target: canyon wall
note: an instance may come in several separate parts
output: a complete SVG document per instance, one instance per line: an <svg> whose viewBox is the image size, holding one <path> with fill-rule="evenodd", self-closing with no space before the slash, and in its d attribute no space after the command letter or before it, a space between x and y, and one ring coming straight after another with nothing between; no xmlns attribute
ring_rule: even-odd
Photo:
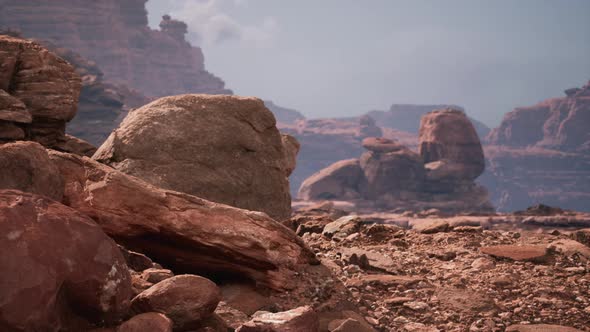
<svg viewBox="0 0 590 332"><path fill-rule="evenodd" d="M489 133L485 150L487 161L487 172L479 180L492 192L492 197L499 210L506 211L521 209L537 203L541 203L590 212L590 130L590 82L583 87L565 90L565 96L546 100L529 107L519 107L506 114L500 126Z"/></svg>
<svg viewBox="0 0 590 332"><path fill-rule="evenodd" d="M200 48L191 46L184 38L186 31L186 24L165 16L160 24L161 30L153 30L149 28L145 4L148 0L106 0L94 1L72 0L31 0L27 1L15 0L0 0L0 26L19 29L25 37L41 39L72 50L87 58L96 62L110 83L123 84L148 96L155 97L187 93L232 94L230 90L225 89L223 81L205 70L203 53Z"/></svg>

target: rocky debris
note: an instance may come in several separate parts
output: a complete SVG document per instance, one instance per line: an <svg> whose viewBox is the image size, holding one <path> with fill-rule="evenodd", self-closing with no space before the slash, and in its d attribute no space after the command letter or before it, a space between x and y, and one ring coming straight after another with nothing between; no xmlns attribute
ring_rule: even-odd
<svg viewBox="0 0 590 332"><path fill-rule="evenodd" d="M540 324L518 324L507 327L506 332L582 332L582 330L570 327L558 325Z"/></svg>
<svg viewBox="0 0 590 332"><path fill-rule="evenodd" d="M165 269L153 268L149 268L142 271L141 278L145 280L150 283L155 284L167 279L174 277L174 275L171 270Z"/></svg>
<svg viewBox="0 0 590 332"><path fill-rule="evenodd" d="M494 257L510 259L516 261L545 262L548 258L548 252L546 246L540 245L529 245L525 246L511 245L497 245L499 246L482 247L481 250L482 253L487 254Z"/></svg>
<svg viewBox="0 0 590 332"><path fill-rule="evenodd" d="M6 238L1 242L0 262L5 272L0 283L0 294L2 298L0 324L3 330L47 331L62 330L85 330L94 323L113 323L126 313L131 295L131 284L128 270L118 247L91 219L75 210L44 197L13 190L0 190L0 231Z"/></svg>
<svg viewBox="0 0 590 332"><path fill-rule="evenodd" d="M0 22L9 27L20 29L25 37L46 40L64 48L71 49L86 58L96 62L110 82L119 85L124 85L140 91L144 95L156 97L188 93L231 94L230 90L225 89L223 81L205 70L204 57L201 49L190 45L185 39L184 23L172 19L168 16L161 21L161 30L153 30L148 27L147 13L144 0L131 0L127 1L107 0L89 3L81 3L62 0L41 3L16 0L5 0L2 4ZM46 15L57 11L61 15ZM92 29L87 29L89 22L92 22Z"/></svg>
<svg viewBox="0 0 590 332"><path fill-rule="evenodd" d="M221 293L218 287L212 281L198 276L190 275L180 275L161 281L135 297L131 303L131 309L135 312L139 313L146 312L159 312L163 313L172 320L175 330L189 330L195 327L205 319L212 315L217 305L221 299Z"/></svg>
<svg viewBox="0 0 590 332"><path fill-rule="evenodd" d="M365 138L362 146L369 150L358 159L351 159L333 164L311 176L303 182L299 192L299 198L306 200L330 199L355 201L357 207L370 206L374 209L404 208L417 211L433 208L449 212L468 211L493 212L486 190L473 182L484 170L484 159L482 147L473 126L462 111L451 109L444 109L425 114L422 120L420 132L420 155L395 141L384 138Z"/></svg>
<svg viewBox="0 0 590 332"><path fill-rule="evenodd" d="M586 258L584 259L590 260L590 248L589 248L581 243L574 240L568 239L561 239L550 243L548 246L549 249L556 251L566 256L570 256L577 255L581 258Z"/></svg>
<svg viewBox="0 0 590 332"><path fill-rule="evenodd" d="M305 306L283 312L274 313L266 312L259 312L253 315L253 319L239 327L236 332L313 332L319 332L319 323L318 316L310 306Z"/></svg>
<svg viewBox="0 0 590 332"><path fill-rule="evenodd" d="M261 211L278 220L289 218L291 212L288 173L283 145L272 114L259 99L246 97L199 95L183 95L162 98L130 113L94 156L96 160L108 164L124 173L138 177L154 185L194 195L217 202L255 211ZM193 138L187 141L186 137Z"/></svg>
<svg viewBox="0 0 590 332"><path fill-rule="evenodd" d="M322 230L321 233L328 238L341 240L354 233L357 232L360 228L361 219L355 216L345 216L336 220L325 225Z"/></svg>
<svg viewBox="0 0 590 332"><path fill-rule="evenodd" d="M128 267L133 271L140 272L154 267L155 265L151 259L144 254L128 250L120 245L119 247Z"/></svg>
<svg viewBox="0 0 590 332"><path fill-rule="evenodd" d="M135 316L123 323L117 328L116 332L148 332L146 331L155 332L172 332L173 322L165 315L160 313L154 312L150 312L146 313L143 313Z"/></svg>
<svg viewBox="0 0 590 332"><path fill-rule="evenodd" d="M579 251L581 244L572 245L571 237L578 232L574 226L555 226L522 223L526 215L450 216L432 215L428 213L409 213L389 214L359 214L354 217L361 219L359 231L339 242L313 232L306 232L302 236L326 266L330 267L347 288L359 307L361 315L379 331L501 331L514 324L558 324L586 331L590 313L590 299L585 295L590 289L587 276L590 270L589 260ZM552 216L535 216L535 218L574 219L581 225L590 223L587 214L576 212L565 212ZM328 218L324 211L316 210L315 215L308 211L301 215L297 214L290 220L305 223L312 218ZM438 231L424 234L414 227L423 223L436 223L446 226ZM387 268L380 270L372 267L378 260L370 259L371 254L380 258ZM406 221L405 228L391 225L402 220Z"/></svg>
<svg viewBox="0 0 590 332"><path fill-rule="evenodd" d="M2 171L0 174L0 189L13 189L45 196L57 201L61 201L64 189L64 181L58 168L52 164L46 151L41 145L35 142L26 142L21 141L17 142L0 145L0 168Z"/></svg>
<svg viewBox="0 0 590 332"><path fill-rule="evenodd" d="M586 229L581 229L574 232L572 236L574 240L575 240L587 246L588 247L590 247L590 228L584 228Z"/></svg>
<svg viewBox="0 0 590 332"><path fill-rule="evenodd" d="M330 331L333 332L373 332L376 331L369 326L365 325L364 325L357 320L350 318L349 318L345 320L340 324Z"/></svg>
<svg viewBox="0 0 590 332"><path fill-rule="evenodd" d="M0 104L4 106L2 110L2 122L4 126L11 124L13 129L11 133L18 130L19 134L4 138L8 140L23 139L33 140L49 147L56 145L65 134L65 124L75 116L81 85L80 79L71 65L35 42L7 36L0 36L0 67L2 71L0 75ZM7 112L3 111L6 106Z"/></svg>
<svg viewBox="0 0 590 332"><path fill-rule="evenodd" d="M487 138L488 145L485 149L489 171L481 178L481 182L490 190L493 199L501 211L521 210L531 205L541 203L574 210L589 211L588 201L590 197L590 182L590 141L587 134L587 129L590 122L590 82L581 88L570 90L565 97L552 98L528 107L519 107L506 114L498 128L494 129Z"/></svg>
<svg viewBox="0 0 590 332"><path fill-rule="evenodd" d="M243 210L207 201L197 197L154 187L139 179L127 175L87 158L51 151L51 159L59 168L65 181L64 203L90 216L111 236L129 249L139 251L174 270L190 272L232 274L255 281L258 285L278 289L293 288L296 281L293 276L298 266L316 262L314 255L293 232L261 213Z"/></svg>

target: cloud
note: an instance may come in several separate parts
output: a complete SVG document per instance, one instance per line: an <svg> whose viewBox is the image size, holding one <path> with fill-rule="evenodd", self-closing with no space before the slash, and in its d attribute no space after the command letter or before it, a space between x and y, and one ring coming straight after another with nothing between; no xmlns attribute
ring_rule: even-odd
<svg viewBox="0 0 590 332"><path fill-rule="evenodd" d="M279 29L276 19L272 17L266 17L256 24L243 24L223 10L225 6L241 7L248 6L247 0L166 0L171 9L170 13L172 17L185 21L189 27L189 38L194 41L200 44L209 44L227 42L241 42L253 44L261 46L272 42Z"/></svg>

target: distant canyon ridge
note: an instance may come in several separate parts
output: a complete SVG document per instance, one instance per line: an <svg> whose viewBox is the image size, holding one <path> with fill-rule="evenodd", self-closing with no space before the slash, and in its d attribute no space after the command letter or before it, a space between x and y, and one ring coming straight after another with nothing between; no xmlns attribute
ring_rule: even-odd
<svg viewBox="0 0 590 332"><path fill-rule="evenodd" d="M156 31L148 26L146 0L108 0L85 2L70 0L41 1L0 0L0 33L13 34L35 39L73 65L82 81L77 115L67 126L68 133L99 146L120 123L130 109L137 108L159 97L189 93L232 94L222 79L207 71L202 50L186 41L187 24L165 15ZM590 89L588 85L567 89L563 96L550 99L529 107L517 108L506 115L498 128L491 129L474 119L470 119L483 145L486 170L476 181L488 189L493 205L500 211L518 210L539 203L586 211L590 209ZM322 169L338 161L359 157L363 153L362 140L368 137L382 137L395 140L413 150L418 151L418 131L421 117L431 111L457 105L392 105L389 110L375 110L356 117L324 119L308 119L299 112L265 101L266 107L274 113L280 130L297 138L301 146L296 167L290 178L291 195L295 197L302 182Z"/></svg>

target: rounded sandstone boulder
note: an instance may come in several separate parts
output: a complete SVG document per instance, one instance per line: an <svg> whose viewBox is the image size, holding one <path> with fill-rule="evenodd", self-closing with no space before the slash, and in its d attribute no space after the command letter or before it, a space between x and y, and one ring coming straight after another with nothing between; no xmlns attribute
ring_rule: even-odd
<svg viewBox="0 0 590 332"><path fill-rule="evenodd" d="M0 326L3 331L84 331L94 323L114 323L127 311L132 293L130 277L125 261L117 245L88 217L68 207L41 196L14 190L0 190L0 233L4 236L0 244L0 265L5 272L0 280Z"/></svg>
<svg viewBox="0 0 590 332"><path fill-rule="evenodd" d="M224 95L180 95L157 100L130 113L94 155L94 159L107 164L123 172L140 178L156 186L186 193L217 202L245 209L264 212L275 219L285 219L291 214L288 174L283 143L273 115L259 98Z"/></svg>
<svg viewBox="0 0 590 332"><path fill-rule="evenodd" d="M138 313L147 312L158 312L163 313L172 320L175 330L188 330L198 327L201 322L212 315L221 299L221 292L215 283L205 278L194 275L180 275L161 281L138 295L132 300L131 307L133 311Z"/></svg>
<svg viewBox="0 0 590 332"><path fill-rule="evenodd" d="M419 142L420 153L424 160L425 164L441 160L445 160L448 164L454 164L457 171L452 177L473 180L483 173L485 166L484 153L477 133L473 125L464 112L451 108L447 108L428 113L422 117L419 132Z"/></svg>

